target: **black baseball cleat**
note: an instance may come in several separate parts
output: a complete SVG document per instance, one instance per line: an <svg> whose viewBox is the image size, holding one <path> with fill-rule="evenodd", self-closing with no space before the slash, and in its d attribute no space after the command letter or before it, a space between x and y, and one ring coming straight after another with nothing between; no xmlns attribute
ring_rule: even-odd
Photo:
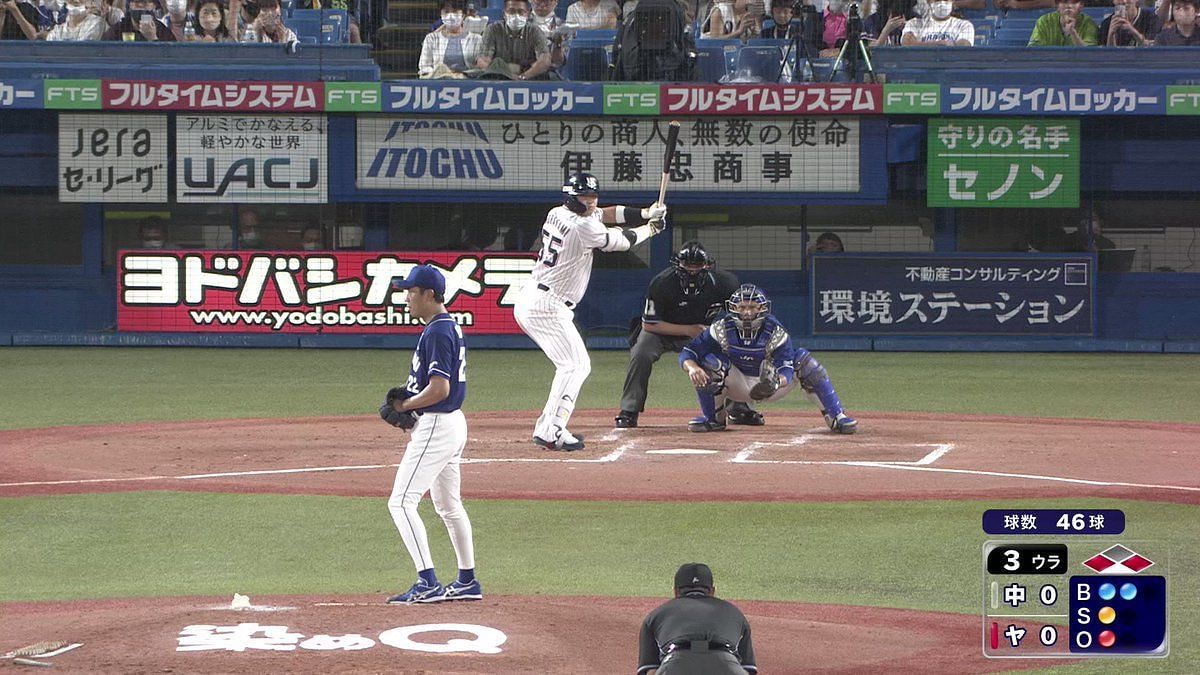
<svg viewBox="0 0 1200 675"><path fill-rule="evenodd" d="M689 431L694 432L701 433L719 431L725 431L727 427L725 422L712 419L702 415L689 421L688 425Z"/></svg>
<svg viewBox="0 0 1200 675"><path fill-rule="evenodd" d="M572 452L573 451L582 450L585 446L583 442L583 435L576 436L565 430L558 430L554 441L542 438L536 435L533 436L533 443L538 446L548 450Z"/></svg>
<svg viewBox="0 0 1200 675"><path fill-rule="evenodd" d="M638 425L638 417L639 413L623 410L615 417L615 427L619 429L632 428L636 428Z"/></svg>
<svg viewBox="0 0 1200 675"><path fill-rule="evenodd" d="M729 424L737 425L756 426L761 426L765 425L765 420L762 414L749 408L730 410L727 415Z"/></svg>

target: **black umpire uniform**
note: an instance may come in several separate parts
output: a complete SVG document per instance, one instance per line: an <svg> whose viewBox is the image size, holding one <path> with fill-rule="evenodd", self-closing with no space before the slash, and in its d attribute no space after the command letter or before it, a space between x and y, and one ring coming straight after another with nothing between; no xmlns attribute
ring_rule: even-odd
<svg viewBox="0 0 1200 675"><path fill-rule="evenodd" d="M749 624L740 610L731 603L715 597L711 569L703 563L689 563L680 567L675 576L675 598L653 610L643 622L640 635L638 675L657 668L656 675L713 675L757 673Z"/></svg>
<svg viewBox="0 0 1200 675"><path fill-rule="evenodd" d="M739 280L729 272L713 269L715 261L698 241L688 241L672 258L672 266L656 275L649 285L640 328L631 347L630 359L616 422L618 428L636 427L638 414L644 410L652 368L665 351L680 352L693 337L688 335L663 335L646 330L644 326L665 323L685 326L710 324L713 318L724 311L724 304L739 287ZM743 405L731 411L730 422L757 425L763 424L761 416Z"/></svg>

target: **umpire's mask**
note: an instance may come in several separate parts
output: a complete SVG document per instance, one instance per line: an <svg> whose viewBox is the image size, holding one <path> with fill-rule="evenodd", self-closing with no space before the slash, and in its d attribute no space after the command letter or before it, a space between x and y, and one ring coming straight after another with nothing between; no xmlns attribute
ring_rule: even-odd
<svg viewBox="0 0 1200 675"><path fill-rule="evenodd" d="M698 241L690 241L685 243L677 253L672 256L671 261L681 285L682 291L685 296L693 296L701 294L708 283L713 282L713 276L711 270L715 261Z"/></svg>

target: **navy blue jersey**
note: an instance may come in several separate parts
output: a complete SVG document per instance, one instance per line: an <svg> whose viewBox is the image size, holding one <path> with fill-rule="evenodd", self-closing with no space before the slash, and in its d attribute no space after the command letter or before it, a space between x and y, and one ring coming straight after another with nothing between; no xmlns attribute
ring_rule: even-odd
<svg viewBox="0 0 1200 675"><path fill-rule="evenodd" d="M762 362L769 358L777 369L777 373L792 381L794 369L793 362L795 349L787 331L774 315L768 315L752 341L743 340L738 333L736 321L726 314L716 320L709 328L693 338L680 354L680 362L690 359L702 364L707 354L722 354L727 356L733 366L746 375L753 377L759 377Z"/></svg>
<svg viewBox="0 0 1200 675"><path fill-rule="evenodd" d="M419 412L452 412L461 408L466 394L466 344L461 328L446 312L435 316L423 330L414 352L409 376L404 389L414 396L428 386L431 375L443 377L449 381L450 389L447 398L434 405L419 410Z"/></svg>

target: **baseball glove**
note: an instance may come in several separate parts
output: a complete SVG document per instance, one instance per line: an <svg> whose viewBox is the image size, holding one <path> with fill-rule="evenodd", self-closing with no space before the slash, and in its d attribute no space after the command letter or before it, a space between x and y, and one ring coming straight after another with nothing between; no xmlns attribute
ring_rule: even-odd
<svg viewBox="0 0 1200 675"><path fill-rule="evenodd" d="M749 393L752 400L757 401L762 401L767 399L774 395L778 389L778 381L771 381L761 380L751 388Z"/></svg>
<svg viewBox="0 0 1200 675"><path fill-rule="evenodd" d="M389 390L385 397L385 402L381 405L379 410L381 418L389 424L403 430L411 430L415 425L419 415L414 411L398 412L393 405L396 400L403 400L409 397L409 393L404 388L396 387Z"/></svg>

